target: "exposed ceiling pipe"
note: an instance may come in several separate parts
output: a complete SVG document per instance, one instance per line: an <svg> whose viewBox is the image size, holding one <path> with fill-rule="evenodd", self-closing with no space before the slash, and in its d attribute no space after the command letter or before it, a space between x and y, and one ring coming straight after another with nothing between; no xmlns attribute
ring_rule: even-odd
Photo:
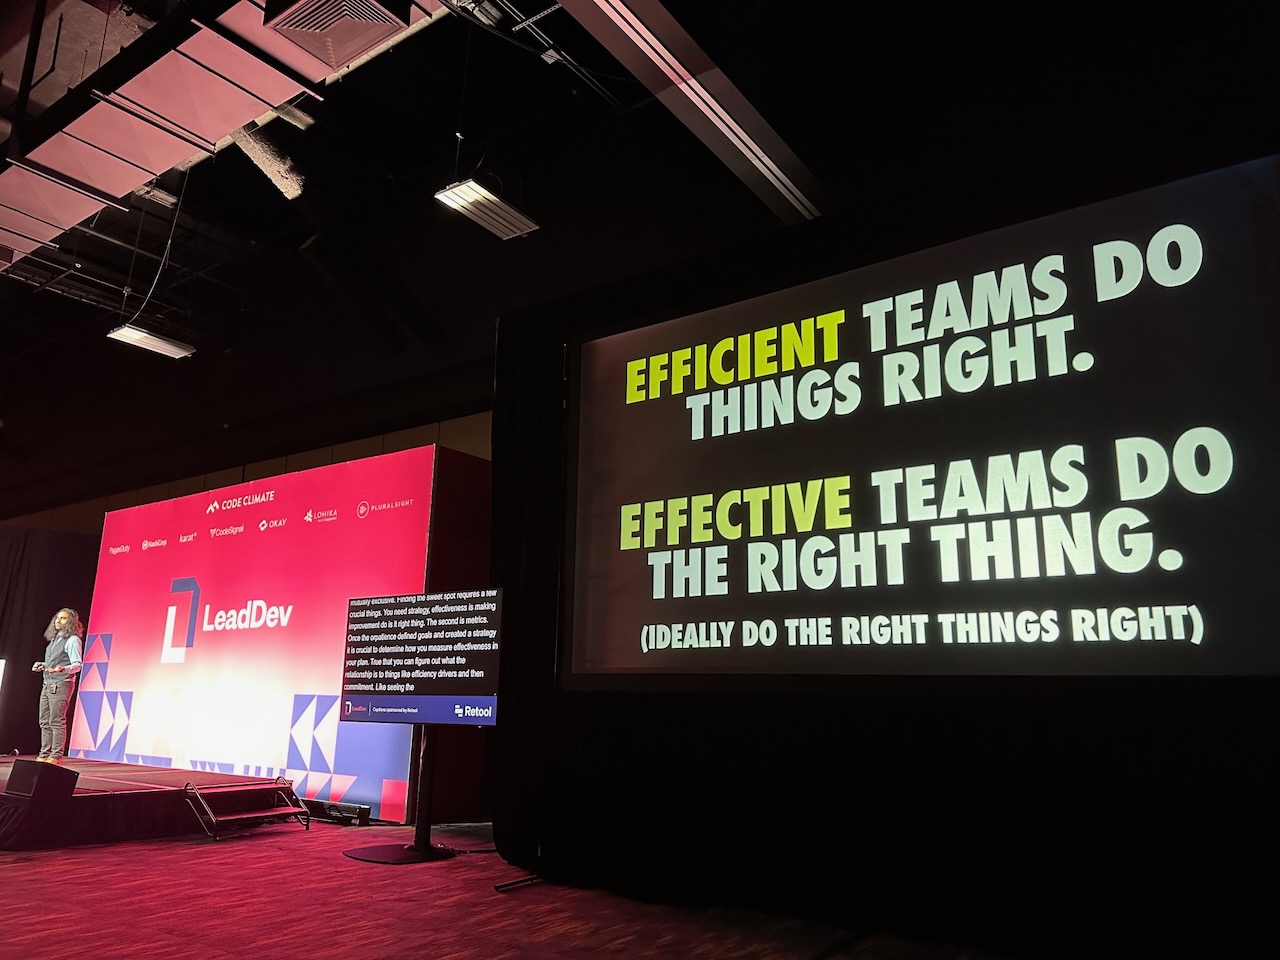
<svg viewBox="0 0 1280 960"><path fill-rule="evenodd" d="M43 25L47 10L47 0L35 0L32 15L32 22L21 76L15 100L13 124L9 140L9 157L21 156L21 144L34 76L36 62L42 36Z"/></svg>

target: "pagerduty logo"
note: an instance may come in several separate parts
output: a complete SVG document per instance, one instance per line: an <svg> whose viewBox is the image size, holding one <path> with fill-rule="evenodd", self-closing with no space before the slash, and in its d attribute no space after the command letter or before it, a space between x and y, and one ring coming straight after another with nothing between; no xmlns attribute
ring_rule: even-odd
<svg viewBox="0 0 1280 960"><path fill-rule="evenodd" d="M108 546L108 553L114 556L122 553L126 554L130 552L130 546L126 544L122 545Z"/></svg>

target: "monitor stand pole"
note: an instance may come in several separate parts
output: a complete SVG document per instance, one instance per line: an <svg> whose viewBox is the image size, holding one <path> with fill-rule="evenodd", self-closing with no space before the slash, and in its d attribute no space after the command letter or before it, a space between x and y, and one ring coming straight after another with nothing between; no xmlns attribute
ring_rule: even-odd
<svg viewBox="0 0 1280 960"><path fill-rule="evenodd" d="M457 855L459 851L430 841L431 820L430 813L431 777L435 745L435 732L432 725L420 724L416 726L421 739L421 751L418 772L414 842L408 845L393 844L373 846L344 851L344 855L353 859L369 862L393 864L432 862L451 858Z"/></svg>

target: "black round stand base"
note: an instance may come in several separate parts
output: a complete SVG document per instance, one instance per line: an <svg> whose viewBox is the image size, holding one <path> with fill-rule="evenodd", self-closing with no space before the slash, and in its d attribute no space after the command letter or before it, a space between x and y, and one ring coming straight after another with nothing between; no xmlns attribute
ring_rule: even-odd
<svg viewBox="0 0 1280 960"><path fill-rule="evenodd" d="M413 845L390 844L365 847L344 851L344 856L361 861L388 864L401 864L431 862L457 857L458 851L438 844L429 844L423 848Z"/></svg>

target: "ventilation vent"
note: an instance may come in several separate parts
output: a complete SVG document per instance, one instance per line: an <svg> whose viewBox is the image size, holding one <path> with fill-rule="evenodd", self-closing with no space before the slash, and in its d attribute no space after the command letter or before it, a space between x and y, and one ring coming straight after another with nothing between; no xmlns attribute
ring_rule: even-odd
<svg viewBox="0 0 1280 960"><path fill-rule="evenodd" d="M364 53L401 32L409 25L410 0L276 0L267 4L264 18L266 25L336 71L354 61Z"/></svg>

